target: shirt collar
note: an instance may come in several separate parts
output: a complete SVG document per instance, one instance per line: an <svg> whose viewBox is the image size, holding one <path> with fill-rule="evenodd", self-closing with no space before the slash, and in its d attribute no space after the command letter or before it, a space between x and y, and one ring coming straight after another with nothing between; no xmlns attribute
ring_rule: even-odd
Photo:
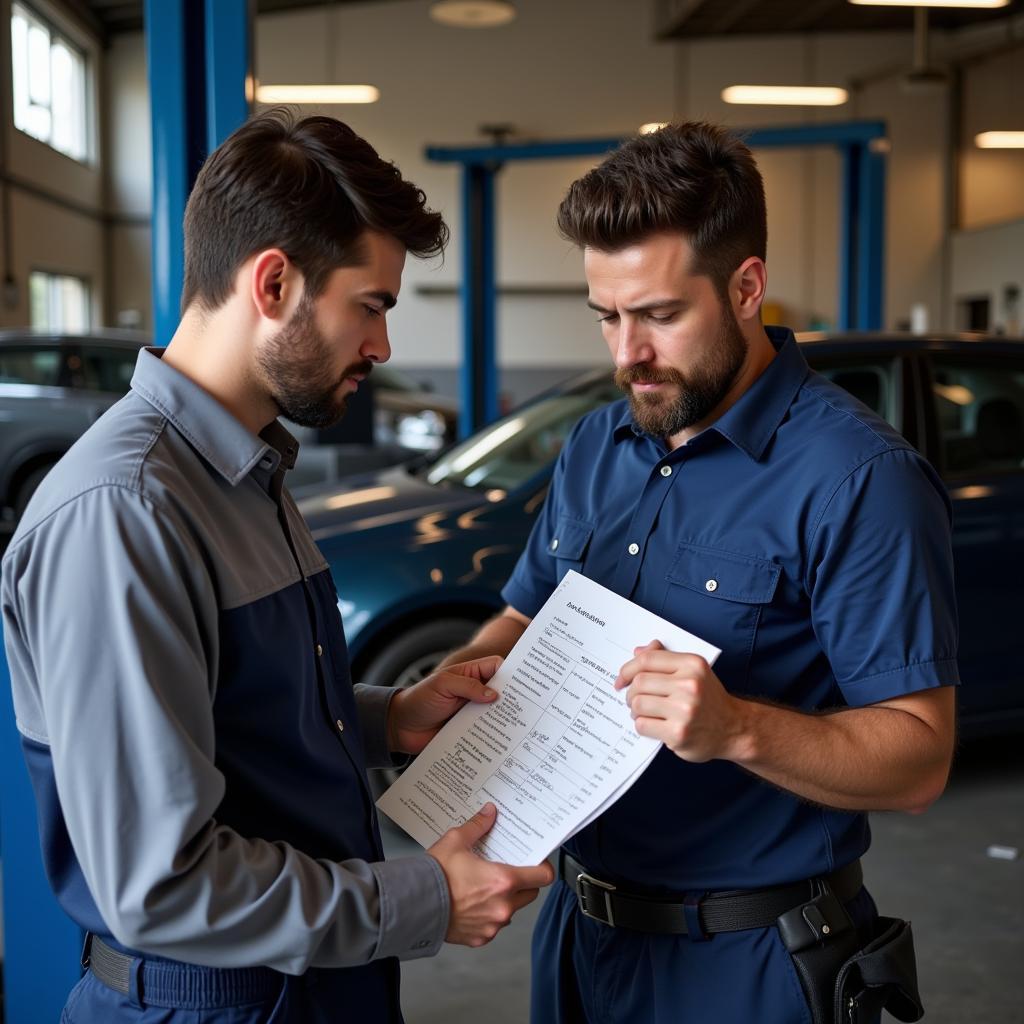
<svg viewBox="0 0 1024 1024"><path fill-rule="evenodd" d="M778 354L760 376L730 409L708 428L717 432L756 461L760 459L807 375L808 365L796 342L793 332L788 328L770 326L763 328ZM646 436L635 423L627 400L612 430L612 439L617 443L628 436Z"/></svg>
<svg viewBox="0 0 1024 1024"><path fill-rule="evenodd" d="M276 419L264 429L259 437L253 434L207 391L161 359L164 349L151 347L140 351L131 385L132 390L154 407L182 434L203 458L234 487L257 467L273 473L282 462L288 470L294 466L299 446L297 441Z"/></svg>

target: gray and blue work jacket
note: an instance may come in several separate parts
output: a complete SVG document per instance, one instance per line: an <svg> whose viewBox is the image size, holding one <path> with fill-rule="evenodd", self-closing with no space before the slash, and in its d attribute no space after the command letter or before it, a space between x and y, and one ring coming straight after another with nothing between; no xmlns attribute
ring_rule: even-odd
<svg viewBox="0 0 1024 1024"><path fill-rule="evenodd" d="M320 981L357 1021L397 1020L397 960L437 953L449 922L449 892L439 864L427 855L384 862L365 765L390 763L386 742L387 689L352 687L337 597L327 566L281 482L297 451L296 441L276 422L257 438L206 392L159 358L158 350L142 351L129 393L88 431L41 484L2 561L2 609L17 721L37 798L42 844L49 878L62 907L82 928L145 954L213 967L267 966L287 974L336 968Z"/></svg>

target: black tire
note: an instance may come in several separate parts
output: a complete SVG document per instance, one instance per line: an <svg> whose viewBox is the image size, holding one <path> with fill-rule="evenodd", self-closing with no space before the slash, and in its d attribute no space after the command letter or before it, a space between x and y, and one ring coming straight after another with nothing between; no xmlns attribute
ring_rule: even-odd
<svg viewBox="0 0 1024 1024"><path fill-rule="evenodd" d="M53 467L54 463L48 463L33 470L26 476L17 489L12 505L14 512L15 519L20 521L32 496L45 477Z"/></svg>
<svg viewBox="0 0 1024 1024"><path fill-rule="evenodd" d="M401 634L373 656L360 676L359 682L370 685L406 687L427 676L449 652L467 642L479 626L479 621L465 618L448 618L422 623ZM401 770L379 769L370 772L370 781L376 795L380 795L398 778Z"/></svg>

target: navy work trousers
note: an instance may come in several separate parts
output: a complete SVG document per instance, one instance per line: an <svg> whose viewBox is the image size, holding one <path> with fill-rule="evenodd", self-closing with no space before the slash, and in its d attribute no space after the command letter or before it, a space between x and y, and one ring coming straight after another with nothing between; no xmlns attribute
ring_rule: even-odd
<svg viewBox="0 0 1024 1024"><path fill-rule="evenodd" d="M533 939L531 1001L531 1024L733 1024L811 1024L811 1015L792 962L775 926L714 935L697 942L686 936L651 934L612 927L588 918L578 910L576 898L567 884L558 880L552 888L539 917ZM864 889L847 908L858 926L871 920L877 911L869 894Z"/></svg>

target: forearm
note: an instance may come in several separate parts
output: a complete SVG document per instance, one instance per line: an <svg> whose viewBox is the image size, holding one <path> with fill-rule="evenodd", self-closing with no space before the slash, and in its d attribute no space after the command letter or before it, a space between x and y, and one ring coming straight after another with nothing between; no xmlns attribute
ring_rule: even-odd
<svg viewBox="0 0 1024 1024"><path fill-rule="evenodd" d="M507 656L529 624L529 620L512 609L507 609L484 624L467 645L451 653L440 663L439 668L496 654L503 657Z"/></svg>
<svg viewBox="0 0 1024 1024"><path fill-rule="evenodd" d="M771 783L811 801L839 809L859 811L876 810L922 811L940 795L947 780L953 745L953 690L948 687L899 701L817 715L754 701L735 699L736 729L727 758Z"/></svg>

